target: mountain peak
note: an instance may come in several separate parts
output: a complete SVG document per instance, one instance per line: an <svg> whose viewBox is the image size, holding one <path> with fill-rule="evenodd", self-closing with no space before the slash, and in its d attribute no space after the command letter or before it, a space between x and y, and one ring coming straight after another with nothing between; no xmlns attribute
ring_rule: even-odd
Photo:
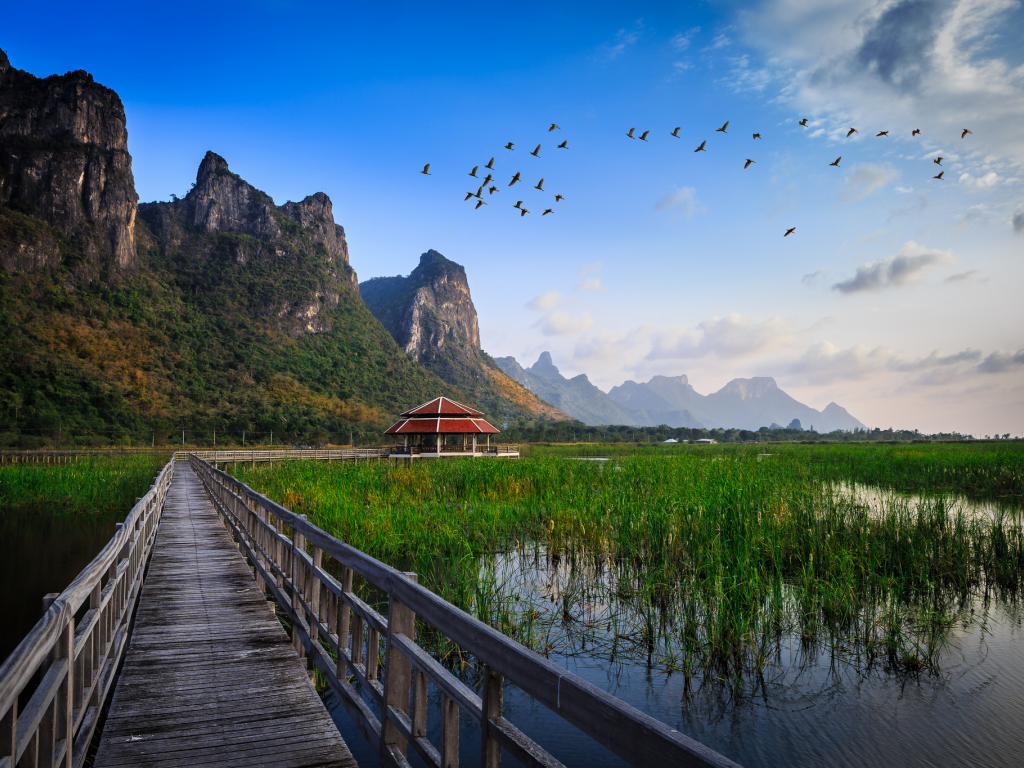
<svg viewBox="0 0 1024 768"><path fill-rule="evenodd" d="M10 67L10 63L8 58L5 52L0 48L0 74L6 72Z"/></svg>
<svg viewBox="0 0 1024 768"><path fill-rule="evenodd" d="M198 169L196 181L197 186L204 184L211 176L220 173L230 173L227 161L221 156L211 151L207 151Z"/></svg>
<svg viewBox="0 0 1024 768"><path fill-rule="evenodd" d="M549 351L543 351L540 355L536 363L528 369L532 373L550 379L558 381L564 379L559 370L554 364L551 355Z"/></svg>
<svg viewBox="0 0 1024 768"><path fill-rule="evenodd" d="M419 266L422 267L435 263L446 264L455 264L434 249L430 249L420 256Z"/></svg>
<svg viewBox="0 0 1024 768"><path fill-rule="evenodd" d="M773 377L753 377L748 379L733 379L721 389L720 393L737 395L742 399L758 398L779 389Z"/></svg>

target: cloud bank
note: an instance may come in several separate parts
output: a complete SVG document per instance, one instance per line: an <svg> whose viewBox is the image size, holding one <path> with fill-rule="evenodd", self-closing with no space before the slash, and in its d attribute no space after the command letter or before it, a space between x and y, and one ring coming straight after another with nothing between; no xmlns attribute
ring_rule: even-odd
<svg viewBox="0 0 1024 768"><path fill-rule="evenodd" d="M887 288L895 288L907 286L918 281L926 269L938 266L947 266L955 263L952 252L929 249L912 241L907 241L896 255L874 261L857 268L855 274L846 280L834 284L831 288L845 294L849 294L867 291L880 291Z"/></svg>

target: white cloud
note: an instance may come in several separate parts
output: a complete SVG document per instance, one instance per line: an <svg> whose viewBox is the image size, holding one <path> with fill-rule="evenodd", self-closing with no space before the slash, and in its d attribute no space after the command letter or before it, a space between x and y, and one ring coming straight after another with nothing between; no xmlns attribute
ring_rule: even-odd
<svg viewBox="0 0 1024 768"><path fill-rule="evenodd" d="M527 305L528 308L546 312L553 310L562 305L564 298L558 291L550 291L534 297Z"/></svg>
<svg viewBox="0 0 1024 768"><path fill-rule="evenodd" d="M545 315L539 323L541 332L545 335L550 336L573 335L584 332L593 325L593 319L589 312L584 312L574 318L564 311L556 311Z"/></svg>
<svg viewBox="0 0 1024 768"><path fill-rule="evenodd" d="M674 190L660 199L655 205L655 212L672 211L674 220L680 214L688 219L697 214L705 213L707 209L697 197L695 187L682 187Z"/></svg>
<svg viewBox="0 0 1024 768"><path fill-rule="evenodd" d="M826 384L838 381L860 381L885 372L910 373L927 373L940 369L950 368L963 373L968 370L967 366L980 360L982 352L972 349L948 355L941 350L934 351L927 357L909 361L885 345L870 348L861 344L842 350L830 342L823 342L812 345L795 361L788 365L786 373L800 380L814 384ZM924 383L935 383L934 379Z"/></svg>
<svg viewBox="0 0 1024 768"><path fill-rule="evenodd" d="M670 41L671 45L678 51L686 50L690 45L694 36L699 33L701 28L698 26L683 32L677 33Z"/></svg>
<svg viewBox="0 0 1024 768"><path fill-rule="evenodd" d="M639 19L633 29L620 29L616 34L613 42L603 44L598 50L609 59L614 59L624 52L627 48L633 45L640 38L643 28L643 23Z"/></svg>
<svg viewBox="0 0 1024 768"><path fill-rule="evenodd" d="M981 273L980 270L974 269L965 272L954 274L946 278L944 282L950 283L959 282L967 282L971 281L980 282L987 282L987 278L983 280L979 277Z"/></svg>
<svg viewBox="0 0 1024 768"><path fill-rule="evenodd" d="M735 312L723 318L713 317L698 324L695 329L685 328L667 329L655 335L651 349L646 356L647 360L700 358L712 355L723 358L745 357L771 350L790 342L794 334L793 323L777 316L758 322Z"/></svg>
<svg viewBox="0 0 1024 768"><path fill-rule="evenodd" d="M1015 233L1024 233L1024 211L1016 211L1011 218L1011 226Z"/></svg>
<svg viewBox="0 0 1024 768"><path fill-rule="evenodd" d="M592 272L598 272L603 268L603 264L600 262L596 262L592 264L585 264L580 267L578 274L581 278Z"/></svg>
<svg viewBox="0 0 1024 768"><path fill-rule="evenodd" d="M893 180L899 177L900 172L886 165L868 164L857 165L846 178L847 189L842 196L845 201L852 201L861 199Z"/></svg>
<svg viewBox="0 0 1024 768"><path fill-rule="evenodd" d="M1024 348L1014 353L999 351L994 352L987 356L984 361L977 366L976 370L981 373L1001 373L1024 367Z"/></svg>
<svg viewBox="0 0 1024 768"><path fill-rule="evenodd" d="M959 177L958 182L966 186L976 189L983 189L991 187L995 185L999 182L1000 178L995 172L990 172L980 177L975 177L970 174L965 172Z"/></svg>
<svg viewBox="0 0 1024 768"><path fill-rule="evenodd" d="M811 273L804 275L801 281L803 283L809 287L813 287L820 278L824 276L825 271L822 267Z"/></svg>
<svg viewBox="0 0 1024 768"><path fill-rule="evenodd" d="M857 268L854 276L833 285L832 289L847 294L865 291L878 291L886 288L907 286L919 280L924 270L936 266L951 265L955 263L952 252L929 249L912 241L907 241L896 255L874 261Z"/></svg>
<svg viewBox="0 0 1024 768"><path fill-rule="evenodd" d="M595 277L585 279L576 285L576 290L585 293L602 293L606 291L602 284L600 278Z"/></svg>

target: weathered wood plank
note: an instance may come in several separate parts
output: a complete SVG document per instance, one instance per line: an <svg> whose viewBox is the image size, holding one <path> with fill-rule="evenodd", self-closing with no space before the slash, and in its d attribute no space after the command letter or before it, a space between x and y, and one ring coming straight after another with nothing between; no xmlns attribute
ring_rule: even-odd
<svg viewBox="0 0 1024 768"><path fill-rule="evenodd" d="M95 760L97 768L128 766L240 766L244 765L345 768L356 763L309 682L298 656L275 617L193 471L179 465L167 497L123 669L118 680Z"/></svg>

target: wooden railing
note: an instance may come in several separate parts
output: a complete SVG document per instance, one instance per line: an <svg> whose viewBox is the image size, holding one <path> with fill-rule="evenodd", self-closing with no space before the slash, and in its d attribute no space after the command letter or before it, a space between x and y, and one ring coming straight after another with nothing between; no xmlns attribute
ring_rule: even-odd
<svg viewBox="0 0 1024 768"><path fill-rule="evenodd" d="M383 448L346 448L344 449L290 449L268 450L198 450L187 453L179 452L179 460L186 460L189 455L193 454L204 460L216 463L231 462L246 462L250 463L293 460L347 461L377 459L387 456Z"/></svg>
<svg viewBox="0 0 1024 768"><path fill-rule="evenodd" d="M401 446L391 447L384 449L391 455L413 455L443 453L461 453L481 455L496 455L519 456L519 446L506 444L489 446L483 445L478 445L474 448L471 444L450 444L441 446L431 445Z"/></svg>
<svg viewBox="0 0 1024 768"><path fill-rule="evenodd" d="M54 601L42 618L0 667L0 768L31 766L78 768L83 764L102 708L113 686L114 677L125 649L128 630L174 468L173 460L162 469L148 493L138 500L110 542ZM19 699L36 679L39 683L20 712ZM76 627L75 616L88 600L88 608Z"/></svg>
<svg viewBox="0 0 1024 768"><path fill-rule="evenodd" d="M293 645L315 665L384 766L406 766L409 746L432 768L448 768L459 764L459 718L463 713L481 725L480 765L484 768L498 767L502 747L525 765L553 767L562 764L513 725L503 714L503 687L506 680L634 766L736 766L731 761L508 638L416 583L415 575L403 573L338 540L307 521L194 455L189 460L250 561L259 586L269 590L291 622ZM482 695L478 695L415 643L415 626L417 617L453 641L483 664ZM427 737L427 681L441 691L441 741L436 747ZM357 574L389 597L388 616L381 615L352 592L353 578ZM340 582L325 570L324 554L334 559L342 568ZM376 706L370 707L348 679L354 678ZM379 638L385 638L382 678Z"/></svg>

